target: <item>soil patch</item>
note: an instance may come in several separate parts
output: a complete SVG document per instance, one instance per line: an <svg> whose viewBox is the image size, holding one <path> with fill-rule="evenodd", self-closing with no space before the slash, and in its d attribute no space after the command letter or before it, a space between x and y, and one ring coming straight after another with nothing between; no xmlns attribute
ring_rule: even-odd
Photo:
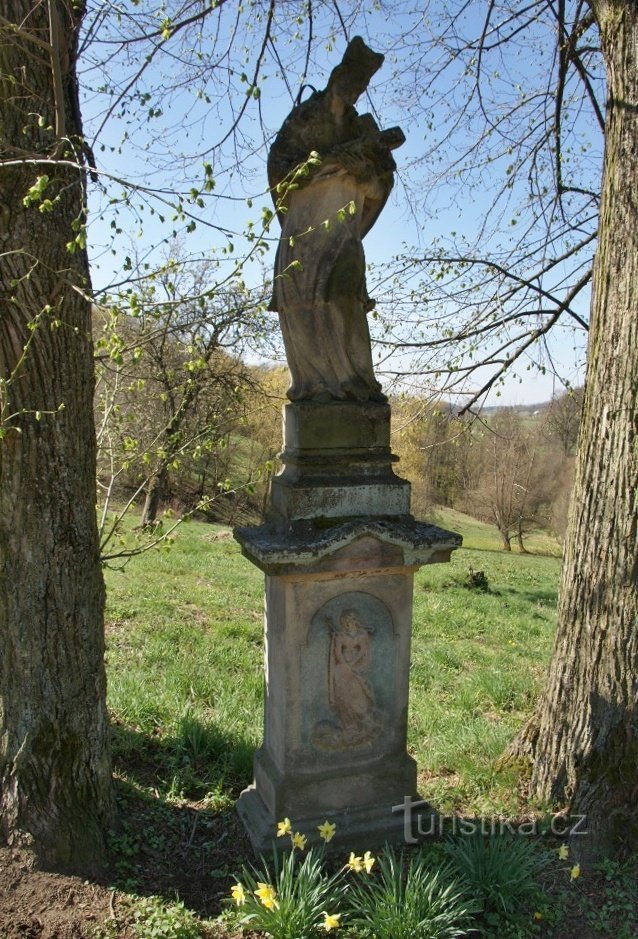
<svg viewBox="0 0 638 939"><path fill-rule="evenodd" d="M25 859L18 853L6 848L0 848L0 936L4 939L89 939L96 926L100 925L113 915L114 892L101 885L84 881L80 878L31 870Z"/></svg>

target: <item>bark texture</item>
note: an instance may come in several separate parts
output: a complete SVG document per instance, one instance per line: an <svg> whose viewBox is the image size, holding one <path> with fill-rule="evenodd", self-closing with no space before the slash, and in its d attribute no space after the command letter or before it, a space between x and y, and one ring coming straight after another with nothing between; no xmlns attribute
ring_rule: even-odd
<svg viewBox="0 0 638 939"><path fill-rule="evenodd" d="M586 860L616 848L622 841L635 846L638 830L638 241L638 5L630 0L595 0L593 6L600 29L608 79L608 101L602 202L592 304L592 318L585 399L560 594L558 632L547 688L536 714L517 743L518 752L528 752L533 758L532 792L587 817L588 836L573 839L575 855Z"/></svg>
<svg viewBox="0 0 638 939"><path fill-rule="evenodd" d="M2 379L3 431L0 452L0 834L10 843L27 847L41 866L89 871L99 866L104 850L103 830L111 810L103 636L103 589L95 511L95 439L92 408L93 372L87 256L80 245L70 254L65 245L75 239L74 220L83 217L84 173L67 163L78 162L81 147L74 60L80 6L55 0L34 5L30 0L10 0L3 5L3 15L17 27L0 24L0 373ZM43 194L52 204L25 206L22 201L38 175L51 178Z"/></svg>

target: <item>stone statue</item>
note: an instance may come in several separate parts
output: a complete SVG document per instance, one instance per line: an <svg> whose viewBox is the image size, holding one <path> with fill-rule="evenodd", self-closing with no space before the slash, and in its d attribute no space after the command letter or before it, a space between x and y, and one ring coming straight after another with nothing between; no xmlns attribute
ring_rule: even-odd
<svg viewBox="0 0 638 939"><path fill-rule="evenodd" d="M399 127L381 132L371 114L359 115L353 106L383 62L383 56L370 50L359 36L350 41L341 63L331 73L327 87L296 106L284 122L268 155L269 183L282 229L275 265L274 287L270 310L278 311L292 383L287 395L292 401L387 401L374 375L367 317L375 302L367 295L362 240L377 219L392 189L396 165L390 152L406 140Z"/></svg>
<svg viewBox="0 0 638 939"><path fill-rule="evenodd" d="M366 745L372 742L382 728L382 718L376 706L375 695L368 678L371 635L374 629L362 622L356 610L348 609L341 613L337 629L328 622L331 633L328 674L328 695L330 708L337 719L336 723L325 721L316 726L313 735L313 743L323 749L342 750Z"/></svg>

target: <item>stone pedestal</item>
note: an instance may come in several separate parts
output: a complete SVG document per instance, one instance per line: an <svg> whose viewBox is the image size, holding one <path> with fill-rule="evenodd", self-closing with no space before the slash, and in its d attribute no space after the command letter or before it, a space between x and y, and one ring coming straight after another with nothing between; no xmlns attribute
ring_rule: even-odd
<svg viewBox="0 0 638 939"><path fill-rule="evenodd" d="M416 797L416 765L406 750L413 575L420 565L448 559L461 536L416 521L409 515L409 484L394 475L389 444L389 409L388 405L335 403L327 405L291 404L285 408L283 471L273 482L270 520L263 526L238 529L235 534L246 556L266 573L265 727L263 744L255 756L255 783L241 795L237 806L257 853L271 850L278 821L289 816L295 829L307 835L310 843L318 839L316 827L327 819L338 825L334 843L357 848L402 839L404 817L391 811L408 796Z"/></svg>
<svg viewBox="0 0 638 939"><path fill-rule="evenodd" d="M298 403L285 405L283 426L284 448L280 456L284 464L282 473L273 479L271 497L271 513L273 521L295 521L377 516L386 517L408 516L410 509L410 485L393 473L392 466L396 459L390 451L390 408L388 404L336 402L328 405Z"/></svg>

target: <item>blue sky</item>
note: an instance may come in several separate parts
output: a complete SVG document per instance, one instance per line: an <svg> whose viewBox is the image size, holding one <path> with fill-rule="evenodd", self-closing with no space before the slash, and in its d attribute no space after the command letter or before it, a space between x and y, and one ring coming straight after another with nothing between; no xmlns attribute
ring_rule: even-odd
<svg viewBox="0 0 638 939"><path fill-rule="evenodd" d="M94 286L99 289L126 279L125 258L134 252L151 263L163 252L175 229L189 253L214 260L223 273L247 250L244 234L249 221L259 230L262 207L270 207L266 186L264 139L281 124L303 77L308 29L303 3L287 4L277 43L264 56L258 83L259 97L244 94L251 83L263 23L253 12L233 34L235 9L231 4L209 17L200 37L187 31L166 40L135 44L109 62L106 78L91 63L117 48L118 25L95 30L104 44L86 50L81 78L85 131L89 137L101 125L107 96L98 88L108 83L116 90L127 87L151 48L155 57L133 87L139 97L110 114L94 144L98 167L107 175L147 186L154 192L137 193L111 180L104 195L92 192L90 236ZM347 34L361 33L373 47L386 54L386 63L372 82L367 102L359 101L359 110L372 109L381 126L402 125L409 142L395 154L399 168L395 191L365 245L368 261L377 266L406 251L428 253L434 239L451 243L453 231L472 239L481 223L507 159L503 154L474 173L444 174L435 189L431 185L442 155L427 152L440 127L463 110L463 65L448 66L433 85L426 84L445 54L432 48L425 72L415 67L433 29L437 28L447 4L436 1L415 12L399 4L348 7ZM545 376L526 360L489 403L525 403L548 399L557 388L549 356L562 377L577 384L582 376L584 335L570 327L553 331ZM496 109L516 85L533 85L551 64L552 46L542 28L531 25L528 44L518 43L490 70L488 82ZM346 46L340 25L320 10L313 23L313 41L306 81L320 88ZM579 122L581 139L587 142L577 170L595 177L600 165L600 143L586 113ZM193 218L171 221L170 204L175 188L187 196L192 187L199 189L204 208L187 205L197 219L194 231L185 233ZM478 129L470 109L451 138L446 158L453 157ZM259 264L247 264L243 272L249 286L269 274L273 251ZM485 3L470 3L461 25L470 31L480 28ZM231 57L224 60L226 93L209 61L232 45ZM221 143L238 108L245 107L238 138ZM215 180L214 192L200 192L208 162ZM147 23L162 25L166 11L157 15L149 2ZM525 189L523 184L512 191L512 208ZM301 22L295 26L291 13L298 9ZM587 295L578 300L585 314ZM392 317L391 308L382 308L383 315ZM120 198L127 191L129 206ZM179 78L182 86L170 91ZM276 227L267 236L276 239Z"/></svg>

